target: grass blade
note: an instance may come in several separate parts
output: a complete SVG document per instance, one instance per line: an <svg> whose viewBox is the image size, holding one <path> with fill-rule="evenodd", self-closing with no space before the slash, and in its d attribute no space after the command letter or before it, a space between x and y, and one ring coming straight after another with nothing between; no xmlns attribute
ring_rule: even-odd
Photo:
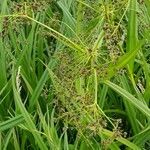
<svg viewBox="0 0 150 150"><path fill-rule="evenodd" d="M107 81L103 82L115 91L125 98L133 105L142 112L148 117L150 117L150 109L146 106L148 105L143 104L141 101L136 98L131 94L117 85L109 81Z"/></svg>

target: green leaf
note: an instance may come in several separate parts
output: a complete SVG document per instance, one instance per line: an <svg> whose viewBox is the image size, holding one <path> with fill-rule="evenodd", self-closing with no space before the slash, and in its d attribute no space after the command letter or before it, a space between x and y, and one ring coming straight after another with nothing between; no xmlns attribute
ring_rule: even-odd
<svg viewBox="0 0 150 150"><path fill-rule="evenodd" d="M0 124L0 132L1 132L8 129L12 128L24 122L24 120L23 115L19 115L17 116L12 118L8 120L1 123Z"/></svg>
<svg viewBox="0 0 150 150"><path fill-rule="evenodd" d="M127 91L123 89L117 85L107 80L108 81L105 81L103 82L115 91L125 98L127 99L125 100L127 100L139 110L144 113L147 117L150 117L150 109L146 106L148 105L146 105L136 98L131 94Z"/></svg>

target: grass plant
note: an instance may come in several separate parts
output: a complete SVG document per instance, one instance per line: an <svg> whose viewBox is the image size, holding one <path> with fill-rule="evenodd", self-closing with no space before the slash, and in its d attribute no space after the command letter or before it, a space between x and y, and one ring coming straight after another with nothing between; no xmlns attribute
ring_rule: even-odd
<svg viewBox="0 0 150 150"><path fill-rule="evenodd" d="M150 44L150 1L148 0L80 0L15 0L1 0L0 3L0 150L59 150L149 150L150 148Z"/></svg>

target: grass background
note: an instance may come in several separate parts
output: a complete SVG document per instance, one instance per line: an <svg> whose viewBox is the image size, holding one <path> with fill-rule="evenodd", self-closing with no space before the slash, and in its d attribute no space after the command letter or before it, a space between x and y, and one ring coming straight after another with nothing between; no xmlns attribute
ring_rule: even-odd
<svg viewBox="0 0 150 150"><path fill-rule="evenodd" d="M50 149L55 150L104 150L108 149L113 150L131 149L136 150L146 150L150 149L150 71L150 6L150 0L139 1L135 0L96 0L92 1L88 0L63 0L25 1L1 0L0 3L0 149L12 149L19 150L36 149L46 150Z"/></svg>

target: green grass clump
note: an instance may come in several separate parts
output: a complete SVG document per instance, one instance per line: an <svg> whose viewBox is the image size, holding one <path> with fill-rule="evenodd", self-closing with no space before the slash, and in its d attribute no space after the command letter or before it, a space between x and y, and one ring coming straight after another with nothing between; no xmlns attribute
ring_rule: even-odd
<svg viewBox="0 0 150 150"><path fill-rule="evenodd" d="M97 0L93 1L87 0L55 0L23 1L1 0L0 3L0 149L7 149L24 150L28 149L55 150L120 150L124 149L143 150L150 150L150 73L149 69L150 65L150 1L126 0Z"/></svg>

